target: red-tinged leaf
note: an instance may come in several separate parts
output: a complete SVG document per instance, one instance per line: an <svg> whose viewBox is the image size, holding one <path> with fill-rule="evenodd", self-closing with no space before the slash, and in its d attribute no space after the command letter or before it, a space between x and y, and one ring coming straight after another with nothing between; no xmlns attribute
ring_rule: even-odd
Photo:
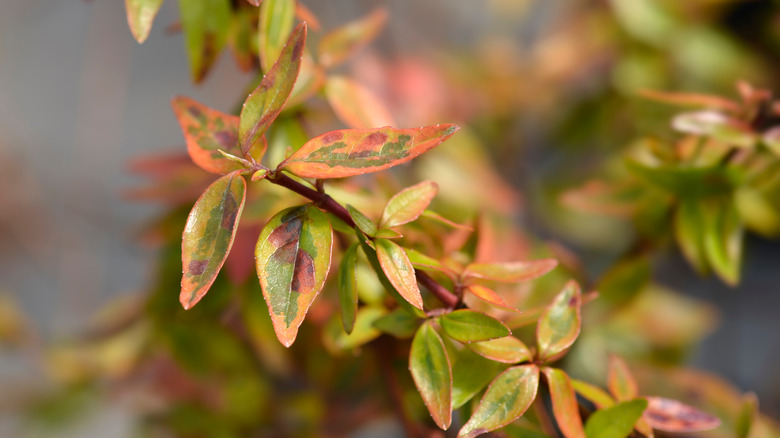
<svg viewBox="0 0 780 438"><path fill-rule="evenodd" d="M533 261L498 263L473 263L467 266L463 275L463 279L472 278L479 278L494 281L510 283L515 283L529 281L547 273L556 267L558 263L556 259L542 259Z"/></svg>
<svg viewBox="0 0 780 438"><path fill-rule="evenodd" d="M465 344L469 349L486 358L499 362L513 364L530 360L532 357L532 353L524 343L515 337L508 336L502 338L480 342L476 342Z"/></svg>
<svg viewBox="0 0 780 438"><path fill-rule="evenodd" d="M339 178L380 171L408 161L437 146L455 133L459 127L449 124L444 124L412 129L399 129L388 127L363 130L342 130L332 131L314 138L280 164L278 168L305 178Z"/></svg>
<svg viewBox="0 0 780 438"><path fill-rule="evenodd" d="M452 374L451 365L441 338L431 326L431 322L425 322L415 334L412 344L410 353L409 368L416 386L435 423L442 429L447 429L451 423L452 409Z"/></svg>
<svg viewBox="0 0 780 438"><path fill-rule="evenodd" d="M134 37L139 43L143 43L147 38L151 29L153 21L161 6L163 0L125 0L126 9L129 26Z"/></svg>
<svg viewBox="0 0 780 438"><path fill-rule="evenodd" d="M757 139L750 126L741 121L716 111L705 110L696 112L678 114L672 121L672 127L679 132L711 137L730 145L745 147L750 147L754 145Z"/></svg>
<svg viewBox="0 0 780 438"><path fill-rule="evenodd" d="M639 94L648 99L680 106L691 106L720 109L734 112L738 112L740 108L736 102L716 96L710 95L691 93L682 93L666 92L651 90L640 90Z"/></svg>
<svg viewBox="0 0 780 438"><path fill-rule="evenodd" d="M207 188L195 204L188 217L182 239L182 252L183 274L181 284L180 302L186 310L190 308L204 296L214 281L230 251L235 235L237 224L244 206L246 183L238 170L220 178Z"/></svg>
<svg viewBox="0 0 780 438"><path fill-rule="evenodd" d="M262 0L247 0L248 3L254 6L259 6L261 4Z"/></svg>
<svg viewBox="0 0 780 438"><path fill-rule="evenodd" d="M424 181L420 183L402 190L396 194L390 199L385 207L379 226L389 228L401 225L416 220L424 211L438 192L438 185L432 181Z"/></svg>
<svg viewBox="0 0 780 438"><path fill-rule="evenodd" d="M580 396L591 402L599 409L609 408L615 404L615 402L611 395L602 389L589 383L574 379L570 379L573 388Z"/></svg>
<svg viewBox="0 0 780 438"><path fill-rule="evenodd" d="M255 251L256 266L260 282L277 337L282 344L288 347L294 342L299 327L312 303L321 289L330 268L332 244L332 230L327 215L312 205L306 205L283 210L270 219L260 234Z"/></svg>
<svg viewBox="0 0 780 438"><path fill-rule="evenodd" d="M623 359L616 355L611 355L609 359L609 364L607 386L612 395L619 401L625 401L633 399L637 397L639 393L637 383Z"/></svg>
<svg viewBox="0 0 780 438"><path fill-rule="evenodd" d="M648 402L648 406L642 417L653 429L669 432L680 433L696 432L709 430L717 428L721 423L720 419L712 415L685 404L676 400L659 397L646 397Z"/></svg>
<svg viewBox="0 0 780 438"><path fill-rule="evenodd" d="M260 84L247 98L242 108L239 124L239 138L242 149L251 144L261 137L282 110L293 89L300 70L301 61L306 37L306 24L302 23L294 29L281 52L277 61L265 75ZM270 4L274 0L268 0L262 5Z"/></svg>
<svg viewBox="0 0 780 438"><path fill-rule="evenodd" d="M446 334L451 338L464 343L483 341L500 338L511 335L511 331L500 321L490 316L480 312L466 309L461 309L445 314L440 317L439 323Z"/></svg>
<svg viewBox="0 0 780 438"><path fill-rule="evenodd" d="M505 371L495 378L486 391L479 404L468 421L461 429L458 434L458 438L472 438L505 426L522 416L534 400L537 394L539 379L539 368L535 365L523 365L510 368Z"/></svg>
<svg viewBox="0 0 780 438"><path fill-rule="evenodd" d="M475 296L493 305L501 307L506 309L513 310L517 311L517 309L510 307L500 295L491 289L487 287L477 284L467 285L466 290Z"/></svg>
<svg viewBox="0 0 780 438"><path fill-rule="evenodd" d="M357 277L356 273L357 267L357 255L358 243L353 243L345 252L340 264L338 281L339 289L339 298L343 328L346 333L351 333L354 326L357 312L358 301L357 286Z"/></svg>
<svg viewBox="0 0 780 438"><path fill-rule="evenodd" d="M246 72L250 71L254 67L256 63L251 41L253 34L252 24L257 12L249 8L237 8L232 15L228 37L228 45L237 63L241 69Z"/></svg>
<svg viewBox="0 0 780 438"><path fill-rule="evenodd" d="M572 345L579 335L581 322L580 312L581 306L581 293L579 285L574 281L570 281L556 297L540 318L537 328L537 342L539 350L539 356L544 359L549 358L563 351Z"/></svg>
<svg viewBox="0 0 780 438"><path fill-rule="evenodd" d="M469 231L474 231L474 228L466 225L456 223L430 210L425 210L421 215L422 217L430 219L453 228Z"/></svg>
<svg viewBox="0 0 780 438"><path fill-rule="evenodd" d="M637 399L626 401L605 409L601 409L593 413L588 419L584 427L586 438L624 438L630 435L635 425L640 418L648 403L645 399Z"/></svg>
<svg viewBox="0 0 780 438"><path fill-rule="evenodd" d="M423 309L423 304L421 294L416 279L414 268L402 247L387 239L376 239L374 242L378 260L383 271L392 285L404 299L418 309Z"/></svg>
<svg viewBox="0 0 780 438"><path fill-rule="evenodd" d="M370 43L379 33L387 20L388 15L386 9L380 8L365 17L338 28L327 34L321 39L318 48L318 55L321 64L327 68L339 64Z"/></svg>
<svg viewBox="0 0 780 438"><path fill-rule="evenodd" d="M320 20L318 18L313 12L300 1L296 1L295 15L301 22L306 22L309 27L314 31L319 31L321 28Z"/></svg>
<svg viewBox="0 0 780 438"><path fill-rule="evenodd" d="M367 88L351 79L340 76L329 76L325 84L325 93L329 104L339 119L350 128L365 129L386 126L395 126L396 124L383 102Z"/></svg>
<svg viewBox="0 0 780 438"><path fill-rule="evenodd" d="M231 12L230 0L202 0L198 1L184 0L179 0L180 17L185 39L185 45L189 56L191 73L194 82L199 83L206 75L222 50L227 40Z"/></svg>
<svg viewBox="0 0 780 438"><path fill-rule="evenodd" d="M279 57L283 50L284 45L293 28L295 19L295 8L296 0L267 0L260 5L258 32L259 57L263 71L268 72Z"/></svg>
<svg viewBox="0 0 780 438"><path fill-rule="evenodd" d="M220 112L201 104L190 98L178 96L172 100L171 105L180 125L187 144L188 153L193 162L208 172L220 174L224 174L243 168L241 164L222 155L220 149L230 154L241 156L242 152L238 144L238 117ZM260 137L258 141L249 149L247 155L259 161L265 152L267 144L264 137Z"/></svg>
<svg viewBox="0 0 780 438"><path fill-rule="evenodd" d="M561 370L548 367L544 367L542 370L546 377L552 402L554 416L558 426L565 438L585 438L582 422L579 412L576 396L568 375Z"/></svg>

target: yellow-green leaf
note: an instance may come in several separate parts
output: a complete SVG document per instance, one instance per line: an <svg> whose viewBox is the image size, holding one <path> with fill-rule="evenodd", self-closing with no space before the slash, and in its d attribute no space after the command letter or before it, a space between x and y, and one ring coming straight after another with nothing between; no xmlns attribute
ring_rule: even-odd
<svg viewBox="0 0 780 438"><path fill-rule="evenodd" d="M409 368L416 386L435 423L442 429L447 429L451 423L452 407L452 375L451 366L442 340L432 327L430 322L426 322L420 328L415 335L412 343L410 355Z"/></svg>
<svg viewBox="0 0 780 438"><path fill-rule="evenodd" d="M147 38L151 29L153 21L159 10L163 0L125 0L126 11L129 25L132 33L134 37L139 43L143 43Z"/></svg>
<svg viewBox="0 0 780 438"><path fill-rule="evenodd" d="M508 336L497 339L479 342L474 342L466 344L468 348L486 358L499 362L513 364L530 360L532 356L531 352L525 344L517 338L511 336Z"/></svg>
<svg viewBox="0 0 780 438"><path fill-rule="evenodd" d="M171 101L171 105L180 125L186 141L188 154L194 163L208 172L222 174L244 168L240 163L225 157L220 150L236 156L250 156L256 160L260 160L264 154L266 149L265 137L259 138L245 155L240 148L238 142L238 117L220 112L201 104L194 100L186 97L178 96Z"/></svg>
<svg viewBox="0 0 780 438"><path fill-rule="evenodd" d="M576 398L574 391L569 378L562 370L546 367L545 366L542 370L546 377L552 402L554 416L558 426L565 438L584 438L585 436Z"/></svg>
<svg viewBox="0 0 780 438"><path fill-rule="evenodd" d="M203 79L221 52L227 41L230 18L230 0L179 0L179 7L186 48L189 56L191 73L194 82L198 83Z"/></svg>
<svg viewBox="0 0 780 438"><path fill-rule="evenodd" d="M539 383L539 368L535 365L523 365L510 368L495 378L486 391L479 404L468 421L461 429L458 434L458 438L471 438L495 430L513 422L524 414L536 397Z"/></svg>
<svg viewBox="0 0 780 438"><path fill-rule="evenodd" d="M289 347L294 341L299 328L310 306L323 286L330 268L332 244L332 230L327 215L312 205L306 205L286 209L273 216L262 230L255 249L256 267L264 297L267 303L277 337L282 344Z"/></svg>
<svg viewBox="0 0 780 438"><path fill-rule="evenodd" d="M338 280L339 290L339 297L341 312L342 325L346 333L351 333L354 326L358 303L356 270L357 266L357 256L358 242L351 245L345 252L339 267L339 276Z"/></svg>
<svg viewBox="0 0 780 438"><path fill-rule="evenodd" d="M420 320L417 316L412 314L401 308L397 308L388 314L381 317L373 323L374 327L382 332L389 334L400 339L404 339L412 337L416 331Z"/></svg>
<svg viewBox="0 0 780 438"><path fill-rule="evenodd" d="M487 359L445 337L443 341L451 364L453 384L452 391L452 406L454 410L461 407L476 395L495 378L497 374L506 369L507 365Z"/></svg>
<svg viewBox="0 0 780 438"><path fill-rule="evenodd" d="M238 170L220 178L207 188L195 204L188 217L182 239L182 255L183 273L181 283L180 301L185 309L189 309L203 297L211 286L225 261L234 241L236 229L244 206L246 183Z"/></svg>
<svg viewBox="0 0 780 438"><path fill-rule="evenodd" d="M382 8L376 10L367 16L336 29L325 35L320 41L318 49L318 54L321 64L326 67L331 67L342 62L359 50L371 42L379 33L383 27L387 19L387 11Z"/></svg>
<svg viewBox="0 0 780 438"><path fill-rule="evenodd" d="M707 272L709 267L704 248L704 220L703 213L698 200L693 199L691 200L682 200L675 211L674 222L674 231L676 240L683 255L688 261L698 272L703 274Z"/></svg>
<svg viewBox="0 0 780 438"><path fill-rule="evenodd" d="M384 210L380 221L379 226L389 228L401 225L416 220L428 206L438 191L438 185L432 181L423 181L423 182L404 189L393 196L388 202Z"/></svg>
<svg viewBox="0 0 780 438"><path fill-rule="evenodd" d="M295 17L295 0L269 0L264 2L260 6L260 15L258 27L258 46L260 51L259 55L263 71L268 72L273 64L282 52L284 44L293 28Z"/></svg>
<svg viewBox="0 0 780 438"><path fill-rule="evenodd" d="M348 127L356 129L366 129L387 126L395 126L396 124L384 104L369 89L349 78L340 76L329 76L325 83L325 94L329 104L338 118Z"/></svg>
<svg viewBox="0 0 780 438"><path fill-rule="evenodd" d="M608 408L615 405L614 399L604 390L596 386L586 382L574 379L570 379L572 385L575 391L582 397L590 401L599 409Z"/></svg>
<svg viewBox="0 0 780 438"><path fill-rule="evenodd" d="M449 124L443 124L411 129L398 129L389 127L361 130L339 130L326 133L310 140L279 165L278 169L285 170L302 177L323 179L345 177L380 171L408 161L437 146L455 133L459 127Z"/></svg>
<svg viewBox="0 0 780 438"><path fill-rule="evenodd" d="M369 237L374 237L377 232L377 228L373 221L361 212L350 205L346 206L348 212L350 216L353 220L358 228Z"/></svg>
<svg viewBox="0 0 780 438"><path fill-rule="evenodd" d="M619 401L625 401L633 399L637 397L639 393L637 383L623 359L616 355L610 355L607 382L607 387L614 397Z"/></svg>
<svg viewBox="0 0 780 438"><path fill-rule="evenodd" d="M421 294L416 279L414 268L402 247L389 240L380 238L375 240L376 254L380 265L387 278L399 294L408 302L418 309L423 309L423 304Z"/></svg>
<svg viewBox="0 0 780 438"><path fill-rule="evenodd" d="M570 281L554 299L542 315L537 326L537 342L539 350L539 356L544 359L549 358L563 351L572 345L579 335L581 322L580 314L581 302L581 293L579 285L574 281Z"/></svg>
<svg viewBox="0 0 780 438"><path fill-rule="evenodd" d="M744 231L738 212L731 197L725 197L721 199L704 200L702 205L704 221L703 239L705 253L710 264L717 275L728 284L733 286L739 283L742 254Z"/></svg>
<svg viewBox="0 0 780 438"><path fill-rule="evenodd" d="M643 399L637 399L626 401L605 409L601 409L592 414L588 419L585 425L585 434L587 438L625 438L630 435L636 423L640 418L647 406L647 400Z"/></svg>
<svg viewBox="0 0 780 438"><path fill-rule="evenodd" d="M464 343L484 341L508 336L512 333L502 322L486 314L466 309L463 309L445 314L440 317L440 324L445 333L451 338Z"/></svg>
<svg viewBox="0 0 780 438"><path fill-rule="evenodd" d="M742 398L742 404L738 415L735 422L735 429L737 438L748 438L759 413L758 406L759 402L754 392L746 393Z"/></svg>
<svg viewBox="0 0 780 438"><path fill-rule="evenodd" d="M307 30L305 23L301 23L291 33L276 62L264 76L260 84L247 98L242 108L239 124L239 137L242 150L257 141L266 131L282 110L293 89L300 70L301 60L305 43ZM274 1L270 0L263 3L263 7Z"/></svg>
<svg viewBox="0 0 780 438"><path fill-rule="evenodd" d="M513 283L523 282L531 280L543 275L555 268L558 263L555 259L548 258L539 260L499 263L473 263L467 266L463 274L463 278L477 278L500 282Z"/></svg>

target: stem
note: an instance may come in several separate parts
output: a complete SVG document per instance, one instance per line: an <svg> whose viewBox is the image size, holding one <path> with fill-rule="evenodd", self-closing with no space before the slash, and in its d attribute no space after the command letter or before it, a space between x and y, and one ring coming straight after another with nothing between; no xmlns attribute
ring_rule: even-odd
<svg viewBox="0 0 780 438"><path fill-rule="evenodd" d="M355 223L346 209L327 194L308 187L291 178L280 171L269 173L267 180L273 183L284 187L300 195L309 199L321 208L335 215L351 228L357 228ZM423 271L415 269L417 281L441 301L449 308L454 309L459 303L459 298Z"/></svg>

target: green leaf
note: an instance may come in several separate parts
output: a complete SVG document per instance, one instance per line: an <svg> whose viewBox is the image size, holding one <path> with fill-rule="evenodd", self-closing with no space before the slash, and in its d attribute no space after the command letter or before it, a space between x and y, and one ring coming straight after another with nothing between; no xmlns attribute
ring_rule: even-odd
<svg viewBox="0 0 780 438"><path fill-rule="evenodd" d="M294 29L281 52L277 61L265 75L260 84L247 98L242 107L239 124L239 137L242 150L254 143L263 135L282 110L293 89L300 70L301 60L305 43L307 30L304 22ZM263 6L274 1L263 2Z"/></svg>
<svg viewBox="0 0 780 438"><path fill-rule="evenodd" d="M425 322L415 334L411 348L409 366L413 379L418 390L435 423L442 429L447 429L451 423L452 407L452 373L450 363L442 340L432 327L430 322Z"/></svg>
<svg viewBox="0 0 780 438"><path fill-rule="evenodd" d="M266 151L266 143L264 138L260 138L245 155L239 147L238 142L238 117L217 111L186 97L178 96L171 101L171 106L180 125L185 139L189 156L196 165L209 172L219 174L225 174L243 168L242 164L227 158L219 151L221 150L230 154L240 156L250 156L256 160L260 160Z"/></svg>
<svg viewBox="0 0 780 438"><path fill-rule="evenodd" d="M406 188L399 192L390 199L385 208L381 219L379 225L381 227L391 228L397 226L416 220L428 206L438 191L438 185L432 181L424 181L416 185Z"/></svg>
<svg viewBox="0 0 780 438"><path fill-rule="evenodd" d="M452 392L452 401L453 409L458 409L470 400L489 384L497 374L505 369L506 365L486 359L447 338L443 338L444 343L452 368L453 387Z"/></svg>
<svg viewBox="0 0 780 438"><path fill-rule="evenodd" d="M340 330L334 340L335 347L341 350L347 350L356 348L366 344L372 341L381 335L381 332L373 325L386 314L387 310L382 307L362 307L357 313L354 329L350 333L346 333Z"/></svg>
<svg viewBox="0 0 780 438"><path fill-rule="evenodd" d="M252 44L254 36L253 23L257 13L256 11L250 8L238 8L232 12L231 23L228 35L228 45L236 62L242 71L248 72L254 68L256 63L256 59Z"/></svg>
<svg viewBox="0 0 780 438"><path fill-rule="evenodd" d="M423 304L421 294L416 279L414 268L405 253L402 247L387 239L376 239L374 243L376 247L376 254L380 265L388 280L399 294L408 302L418 309L423 309Z"/></svg>
<svg viewBox="0 0 780 438"><path fill-rule="evenodd" d="M318 56L322 65L326 67L331 67L340 63L371 42L379 33L383 27L387 19L387 11L384 9L377 9L369 15L363 18L336 29L325 35L320 41L318 49Z"/></svg>
<svg viewBox="0 0 780 438"><path fill-rule="evenodd" d="M288 347L294 342L299 328L309 308L321 289L330 268L332 244L332 230L326 214L311 205L287 208L273 216L262 230L255 251L256 267L261 286L278 339L284 345Z"/></svg>
<svg viewBox="0 0 780 438"><path fill-rule="evenodd" d="M227 34L230 23L230 0L179 0L180 17L185 39L185 45L189 56L191 73L194 82L199 83L205 76L221 52L227 41Z"/></svg>
<svg viewBox="0 0 780 438"><path fill-rule="evenodd" d="M153 21L161 6L163 0L125 0L126 9L129 26L134 37L139 43L143 43L147 38L151 29Z"/></svg>
<svg viewBox="0 0 780 438"><path fill-rule="evenodd" d="M325 94L329 104L339 119L347 126L356 129L366 129L385 126L395 126L396 124L389 112L381 100L375 96L371 90L347 77L337 76L328 76L325 85Z"/></svg>
<svg viewBox="0 0 780 438"><path fill-rule="evenodd" d="M339 297L341 312L342 325L346 333L351 333L354 326L358 303L357 284L356 267L357 269L357 258L358 242L351 245L345 252L340 264L338 280L339 290Z"/></svg>
<svg viewBox="0 0 780 438"><path fill-rule="evenodd" d="M260 14L258 30L260 57L261 65L264 71L268 72L272 65L279 57L283 50L284 43L290 34L294 24L295 18L295 0L267 0L260 5Z"/></svg>
<svg viewBox="0 0 780 438"><path fill-rule="evenodd" d="M387 228L383 228L378 230L375 237L390 239L395 239L403 237L404 236L400 233L394 230Z"/></svg>
<svg viewBox="0 0 780 438"><path fill-rule="evenodd" d="M195 204L189 215L182 238L182 256L183 274L181 282L180 302L185 309L189 309L203 297L211 286L225 261L234 241L236 229L244 206L246 183L238 170L220 178L207 188Z"/></svg>
<svg viewBox="0 0 780 438"><path fill-rule="evenodd" d="M674 221L674 227L675 237L682 253L688 261L699 273L703 274L707 272L709 267L704 248L704 219L699 200L683 200L679 204L675 212Z"/></svg>
<svg viewBox="0 0 780 438"><path fill-rule="evenodd" d="M579 395L593 403L598 409L608 408L615 405L615 402L611 396L605 391L600 388L589 383L574 379L570 379L573 388Z"/></svg>
<svg viewBox="0 0 780 438"><path fill-rule="evenodd" d="M495 378L488 388L471 417L458 433L458 438L471 438L498 429L511 423L524 414L536 397L539 383L539 368L535 365L523 365L510 368Z"/></svg>
<svg viewBox="0 0 780 438"><path fill-rule="evenodd" d="M647 257L641 255L623 259L615 264L603 275L596 288L599 293L599 297L619 306L627 303L633 299L644 287L650 281L651 269L649 261Z"/></svg>
<svg viewBox="0 0 780 438"><path fill-rule="evenodd" d="M373 221L361 212L350 205L346 206L348 212L355 223L359 229L369 237L374 237L377 232L377 228Z"/></svg>
<svg viewBox="0 0 780 438"><path fill-rule="evenodd" d="M463 278L477 278L500 282L511 283L516 283L528 281L543 275L555 268L558 263L556 259L544 259L529 261L501 263L473 263L468 265L464 271Z"/></svg>
<svg viewBox="0 0 780 438"><path fill-rule="evenodd" d="M403 309L398 308L374 322L374 327L382 332L389 334L400 339L404 339L412 337L416 331L420 320L416 315L411 314Z"/></svg>
<svg viewBox="0 0 780 438"><path fill-rule="evenodd" d="M389 127L360 130L339 130L326 133L310 140L278 166L279 170L286 170L301 177L322 179L331 178L339 178L380 171L408 161L437 146L454 134L460 128L450 124L443 124L411 129L398 129Z"/></svg>
<svg viewBox="0 0 780 438"><path fill-rule="evenodd" d="M462 309L442 315L440 318L440 324L445 333L451 338L464 343L483 341L500 338L511 335L511 331L500 321L483 313L478 312L466 309Z"/></svg>
<svg viewBox="0 0 780 438"><path fill-rule="evenodd" d="M738 285L740 278L740 263L741 265L744 232L738 212L731 197L703 201L704 227L704 248L707 258L715 273L726 283L733 286Z"/></svg>
<svg viewBox="0 0 780 438"><path fill-rule="evenodd" d="M430 270L442 272L449 272L449 270L445 267L437 260L432 258L413 249L409 248L404 248L405 251L409 259L414 266L416 268L424 270Z"/></svg>
<svg viewBox="0 0 780 438"><path fill-rule="evenodd" d="M466 344L469 349L488 359L499 362L513 364L527 361L532 358L532 353L524 343L515 337L508 336L502 338L479 342L474 342Z"/></svg>
<svg viewBox="0 0 780 438"><path fill-rule="evenodd" d="M746 394L742 398L742 404L735 423L735 429L737 438L748 438L758 416L758 399L754 393L751 392Z"/></svg>
<svg viewBox="0 0 780 438"><path fill-rule="evenodd" d="M657 187L681 198L697 198L728 193L737 185L737 177L727 168L717 165L694 167L678 165L650 165L629 160L625 163L630 171L640 178Z"/></svg>
<svg viewBox="0 0 780 438"><path fill-rule="evenodd" d="M568 376L562 370L546 367L541 370L546 376L552 402L554 416L558 426L565 438L584 438L585 436L579 412L576 396Z"/></svg>
<svg viewBox="0 0 780 438"><path fill-rule="evenodd" d="M547 359L559 353L571 346L579 335L581 322L580 314L581 302L581 293L579 285L574 281L570 281L556 297L540 318L537 328L537 341L540 358Z"/></svg>
<svg viewBox="0 0 780 438"><path fill-rule="evenodd" d="M626 401L605 409L601 409L592 414L588 419L585 425L585 434L587 438L624 438L628 437L647 406L647 400L643 399L634 399L636 400Z"/></svg>
<svg viewBox="0 0 780 438"><path fill-rule="evenodd" d="M607 384L609 390L618 401L626 401L638 397L639 393L637 383L623 359L616 355L611 355L609 361Z"/></svg>

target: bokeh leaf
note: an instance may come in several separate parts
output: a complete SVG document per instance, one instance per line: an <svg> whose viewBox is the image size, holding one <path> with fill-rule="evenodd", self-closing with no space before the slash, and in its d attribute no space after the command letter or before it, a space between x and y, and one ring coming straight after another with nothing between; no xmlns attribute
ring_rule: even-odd
<svg viewBox="0 0 780 438"><path fill-rule="evenodd" d="M139 43L143 43L147 38L152 27L153 22L162 4L162 0L125 0L126 11L129 25L132 33L134 37Z"/></svg>
<svg viewBox="0 0 780 438"><path fill-rule="evenodd" d="M704 213L701 208L700 202L696 200L682 200L675 211L674 218L674 231L676 240L684 257L699 273L703 274L707 272L709 268L709 264L704 249Z"/></svg>
<svg viewBox="0 0 780 438"><path fill-rule="evenodd" d="M461 429L458 434L458 438L471 438L495 430L513 422L522 415L536 398L539 380L539 368L535 365L523 365L510 368L495 378L488 388L477 407L468 421Z"/></svg>
<svg viewBox="0 0 780 438"><path fill-rule="evenodd" d="M327 215L312 205L287 208L273 216L262 230L255 249L256 267L264 297L267 303L277 337L282 344L288 347L294 342L300 325L312 303L321 289L330 268L332 244L332 230Z"/></svg>
<svg viewBox="0 0 780 438"><path fill-rule="evenodd" d="M380 266L390 282L398 293L408 302L418 309L423 309L423 304L421 294L416 279L414 268L402 247L389 240L380 238L375 240L376 253Z"/></svg>
<svg viewBox="0 0 780 438"><path fill-rule="evenodd" d="M518 310L509 306L501 296L497 293L491 289L485 286L477 284L473 284L467 286L465 290L469 292L475 296L491 304L504 308L511 310Z"/></svg>
<svg viewBox="0 0 780 438"><path fill-rule="evenodd" d="M264 76L260 84L248 97L242 107L239 124L239 137L242 150L257 141L265 132L282 110L293 89L300 70L301 60L306 38L306 24L301 22L290 35L276 62ZM274 1L268 0L263 6Z"/></svg>
<svg viewBox="0 0 780 438"><path fill-rule="evenodd" d="M268 72L279 57L283 50L284 45L293 28L295 19L295 14L296 0L267 0L260 5L260 15L258 27L258 37L259 57L263 71Z"/></svg>
<svg viewBox="0 0 780 438"><path fill-rule="evenodd" d="M242 212L245 200L246 182L238 170L220 178L207 188L195 204L188 217L182 239L182 265L183 273L181 283L180 301L185 309L191 308L205 295L215 280L231 249L235 236L236 228Z"/></svg>
<svg viewBox="0 0 780 438"><path fill-rule="evenodd" d="M477 278L500 282L515 283L529 281L545 274L555 268L558 263L556 259L542 259L538 260L501 263L473 263L467 266L463 274L463 278Z"/></svg>
<svg viewBox="0 0 780 438"><path fill-rule="evenodd" d="M607 382L608 389L618 401L626 401L636 398L639 394L637 383L624 360L616 355L611 355L609 359L609 364Z"/></svg>
<svg viewBox="0 0 780 438"><path fill-rule="evenodd" d="M599 409L604 409L615 405L615 402L611 395L602 389L596 386L586 382L574 379L570 379L573 388L580 396L594 404Z"/></svg>
<svg viewBox="0 0 780 438"><path fill-rule="evenodd" d="M654 429L668 432L681 433L696 432L714 429L722 423L717 417L675 400L659 397L646 397L649 405L641 417Z"/></svg>
<svg viewBox="0 0 780 438"><path fill-rule="evenodd" d="M758 406L759 404L756 394L751 392L744 395L742 399L742 404L738 415L735 422L735 429L737 438L748 438L755 422L759 414Z"/></svg>
<svg viewBox="0 0 780 438"><path fill-rule="evenodd" d="M341 311L341 316L343 328L346 333L351 333L354 326L358 303L357 286L357 275L356 277L358 243L356 241L345 251L339 267L338 285L339 289L339 299Z"/></svg>
<svg viewBox="0 0 780 438"><path fill-rule="evenodd" d="M179 0L179 5L182 27L184 32L185 44L188 53L192 78L195 83L199 83L206 75L221 52L227 41L230 22L230 0L202 0L198 1L184 0Z"/></svg>
<svg viewBox="0 0 780 438"><path fill-rule="evenodd" d="M556 297L542 315L537 326L537 341L540 358L548 358L562 352L573 344L580 332L581 319L580 315L581 301L581 293L579 285L574 281L570 281Z"/></svg>
<svg viewBox="0 0 780 438"><path fill-rule="evenodd" d="M552 402L553 409L553 413L559 428L565 438L584 438L585 436L579 412L576 396L568 375L561 370L548 367L544 367L542 370L546 377Z"/></svg>
<svg viewBox="0 0 780 438"><path fill-rule="evenodd" d="M383 27L387 19L387 10L380 8L363 18L336 29L325 35L320 41L318 48L318 56L322 65L326 67L331 67L342 62L367 45L377 36Z"/></svg>
<svg viewBox="0 0 780 438"><path fill-rule="evenodd" d="M513 364L530 360L532 357L532 353L524 343L515 337L509 336L497 339L479 342L474 342L466 344L467 348L486 358L499 362Z"/></svg>
<svg viewBox="0 0 780 438"><path fill-rule="evenodd" d="M420 183L402 190L393 196L388 202L384 209L379 225L381 227L391 228L397 226L416 220L428 206L438 191L438 185L432 181L424 181Z"/></svg>
<svg viewBox="0 0 780 438"><path fill-rule="evenodd" d="M605 409L601 409L592 414L588 419L585 425L585 434L587 438L624 438L630 435L636 423L640 418L648 403L645 399L636 399L634 400L626 401Z"/></svg>
<svg viewBox="0 0 780 438"><path fill-rule="evenodd" d="M417 316L410 313L401 308L397 308L374 322L374 327L383 332L400 339L404 339L412 337L416 331L420 320Z"/></svg>
<svg viewBox="0 0 780 438"><path fill-rule="evenodd" d="M675 117L672 122L672 126L678 131L695 135L712 137L725 143L731 145L743 147L749 147L755 144L757 139L755 135L747 125L720 112L709 110L703 110L704 111L691 112L680 114Z"/></svg>
<svg viewBox="0 0 780 438"><path fill-rule="evenodd" d="M396 124L385 105L371 90L349 78L335 75L328 77L325 83L325 95L331 108L339 119L350 128L359 129L366 129L385 126L395 126Z"/></svg>
<svg viewBox="0 0 780 438"><path fill-rule="evenodd" d="M238 128L239 120L236 116L225 114L201 104L194 100L186 97L178 96L171 101L171 105L180 125L186 141L188 153L193 162L208 172L220 174L225 174L244 167L241 164L227 158L219 152L220 149L230 154L237 156L243 155L238 143ZM248 155L256 160L260 160L265 152L267 144L264 137L260 137L248 151Z"/></svg>
<svg viewBox="0 0 780 438"><path fill-rule="evenodd" d="M439 322L444 332L451 338L464 343L484 341L508 336L512 333L502 322L486 314L466 309L461 309L445 314L441 316Z"/></svg>
<svg viewBox="0 0 780 438"><path fill-rule="evenodd" d="M715 273L728 284L733 286L739 283L743 244L744 232L739 214L731 197L726 197L719 199L705 200L702 206L704 215L704 248L707 258Z"/></svg>
<svg viewBox="0 0 780 438"><path fill-rule="evenodd" d="M452 407L452 375L451 366L442 339L431 326L431 322L425 322L415 334L412 344L410 353L409 368L416 386L435 423L442 429L447 429L451 423Z"/></svg>
<svg viewBox="0 0 780 438"><path fill-rule="evenodd" d="M280 164L279 168L305 178L338 178L380 171L408 161L437 146L455 133L459 127L449 124L443 124L411 129L398 129L389 127L363 130L342 130L332 131L309 140L306 144Z"/></svg>

